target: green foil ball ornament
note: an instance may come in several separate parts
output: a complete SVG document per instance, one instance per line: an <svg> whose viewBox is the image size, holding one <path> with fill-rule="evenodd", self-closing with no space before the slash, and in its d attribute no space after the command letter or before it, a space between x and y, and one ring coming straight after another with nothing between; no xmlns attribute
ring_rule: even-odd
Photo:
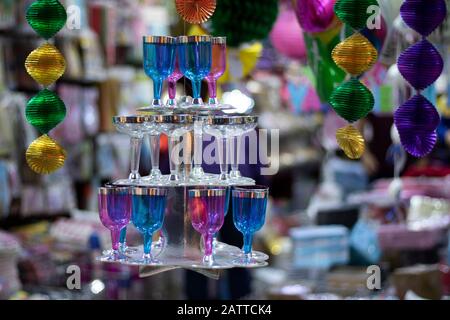
<svg viewBox="0 0 450 320"><path fill-rule="evenodd" d="M47 40L52 37L61 30L64 26L67 20L67 14L65 9L63 5L57 0L37 0L29 7L27 11L26 18L29 24L39 35Z"/></svg>
<svg viewBox="0 0 450 320"><path fill-rule="evenodd" d="M341 21L355 29L360 30L366 27L372 18L374 21L377 17L375 16L376 12L379 12L379 3L375 0L338 0L335 5L334 10L337 16Z"/></svg>
<svg viewBox="0 0 450 320"><path fill-rule="evenodd" d="M40 92L28 102L25 113L27 121L36 128L43 134L46 134L64 120L66 113L66 108L64 102L54 93L47 89L45 89Z"/></svg>
<svg viewBox="0 0 450 320"><path fill-rule="evenodd" d="M367 116L367 114L374 108L374 98L369 89L365 86L356 78L353 78L336 88L329 101L331 105L338 115L351 123L359 120Z"/></svg>

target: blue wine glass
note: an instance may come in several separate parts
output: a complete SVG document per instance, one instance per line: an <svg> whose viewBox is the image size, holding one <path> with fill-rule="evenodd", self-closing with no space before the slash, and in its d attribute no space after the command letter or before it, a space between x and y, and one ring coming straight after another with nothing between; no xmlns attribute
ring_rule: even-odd
<svg viewBox="0 0 450 320"><path fill-rule="evenodd" d="M177 38L165 36L145 36L143 39L144 61L144 69L146 74L152 79L154 88L154 98L151 105L151 108L165 108L161 98L164 81L173 73L175 65L176 39Z"/></svg>
<svg viewBox="0 0 450 320"><path fill-rule="evenodd" d="M179 66L181 71L184 75L187 78L192 81L193 96L192 105L202 107L204 104L201 95L201 88L202 80L210 73L212 62L212 45L210 36L180 36L178 38L177 49L179 61Z"/></svg>
<svg viewBox="0 0 450 320"><path fill-rule="evenodd" d="M267 265L267 263L254 258L252 254L252 244L253 234L261 229L265 222L265 217L269 192L268 188L264 186L250 186L246 187L235 187L232 192L233 210L233 219L235 227L244 235L244 244L242 249L243 255L232 262L235 266L246 267L259 267Z"/></svg>
<svg viewBox="0 0 450 320"><path fill-rule="evenodd" d="M157 265L162 264L154 258L151 251L153 236L154 233L160 229L163 225L167 199L168 189L156 187L136 187L132 189L132 215L131 220L138 231L142 234L144 239L142 259L133 261L134 263L152 265Z"/></svg>

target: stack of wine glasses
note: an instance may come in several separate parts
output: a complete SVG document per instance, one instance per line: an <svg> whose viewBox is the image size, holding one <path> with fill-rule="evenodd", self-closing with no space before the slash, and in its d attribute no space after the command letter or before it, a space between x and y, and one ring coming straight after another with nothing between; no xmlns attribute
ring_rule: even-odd
<svg viewBox="0 0 450 320"><path fill-rule="evenodd" d="M255 181L241 175L239 170L241 142L243 136L256 128L258 119L255 115L233 113L233 107L220 103L217 94L217 81L226 71L227 63L226 38L205 36L182 36L177 38L165 36L144 36L143 41L144 60L143 64L145 72L153 81L154 98L149 106L138 109L139 115L114 117L113 122L119 132L130 135L130 162L131 171L128 178L115 181L100 188L98 196L100 219L104 226L111 231L112 248L103 252L100 261L151 266L176 266L189 268L222 269L237 267L261 267L267 265L268 256L262 252L252 251L252 235L264 225L269 188L255 185ZM222 227L229 207L232 207L234 224L243 235L243 250L218 241L217 235ZM203 172L203 137L204 133L215 137L220 169L220 175ZM145 138L149 138L151 157L151 170L148 176L139 175L141 147ZM161 134L167 135L170 173L163 176L159 167ZM127 227L130 223L141 233L143 241L141 246L129 246L126 241ZM177 82L184 77L192 82L192 97L177 97ZM208 84L209 99L205 103L201 96L202 80ZM168 88L168 100L164 102L162 93L165 81ZM179 237L180 233L190 240L174 242L174 238ZM193 238L198 238L198 243L192 242Z"/></svg>

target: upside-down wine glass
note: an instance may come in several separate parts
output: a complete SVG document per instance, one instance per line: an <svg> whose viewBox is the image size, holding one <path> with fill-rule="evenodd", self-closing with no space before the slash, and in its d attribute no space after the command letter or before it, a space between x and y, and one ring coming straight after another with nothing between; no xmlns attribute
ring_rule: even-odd
<svg viewBox="0 0 450 320"><path fill-rule="evenodd" d="M201 97L201 88L202 80L209 74L211 69L212 51L211 36L179 36L178 41L177 48L179 60L179 65L180 69L186 78L188 78L192 83L193 96L192 105L194 107L204 107L204 103Z"/></svg>
<svg viewBox="0 0 450 320"><path fill-rule="evenodd" d="M191 189L188 193L188 206L191 218L193 228L202 235L204 254L202 264L193 266L196 267L216 269L223 268L232 267L232 265L227 263L219 263L214 259L213 244L213 236L222 228L224 221L224 209L226 198L226 191L223 187L222 189Z"/></svg>
<svg viewBox="0 0 450 320"><path fill-rule="evenodd" d="M242 250L242 256L233 261L233 265L240 267L259 267L266 266L268 263L257 259L252 255L252 242L253 234L262 228L264 224L269 192L269 188L262 186L250 186L246 187L235 187L232 192L233 210L233 219L235 227L244 235L244 242Z"/></svg>
<svg viewBox="0 0 450 320"><path fill-rule="evenodd" d="M111 234L112 250L110 250L108 254L101 256L101 261L110 261L110 262L126 260L126 256L121 253L119 249L120 234L121 230L127 226L130 221L131 215L131 195L129 187L119 187L109 186L107 187L102 187L98 189L98 198L99 216L103 225L110 230Z"/></svg>
<svg viewBox="0 0 450 320"><path fill-rule="evenodd" d="M163 226L168 191L166 188L154 187L134 187L132 190L132 221L137 230L143 235L143 255L141 259L131 261L134 263L152 265L158 265L162 263L155 259L151 249L152 249L153 234Z"/></svg>
<svg viewBox="0 0 450 320"><path fill-rule="evenodd" d="M163 104L161 98L164 81L173 73L175 62L176 38L165 36L143 36L144 60L144 67L145 73L153 80L154 93L154 97L150 107L142 109L140 110L151 111L161 111L166 109Z"/></svg>

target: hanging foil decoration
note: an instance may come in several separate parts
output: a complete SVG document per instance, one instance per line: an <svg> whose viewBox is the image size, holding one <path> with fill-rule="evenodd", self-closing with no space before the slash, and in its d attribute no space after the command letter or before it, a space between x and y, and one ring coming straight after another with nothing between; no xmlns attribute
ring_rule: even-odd
<svg viewBox="0 0 450 320"><path fill-rule="evenodd" d="M204 23L210 19L214 13L216 6L216 0L175 0L176 10L183 20L191 24L199 24Z"/></svg>
<svg viewBox="0 0 450 320"><path fill-rule="evenodd" d="M440 122L440 117L434 105L420 94L425 89L436 81L441 74L444 66L443 60L437 49L425 38L433 32L445 19L447 12L445 0L406 0L401 7L401 16L407 25L422 35L423 39L406 50L401 54L397 62L399 71L418 93L397 109L394 115L394 121L399 133L401 142L406 151L414 157L424 157L432 151L437 141L436 131Z"/></svg>
<svg viewBox="0 0 450 320"><path fill-rule="evenodd" d="M51 91L45 89L30 100L27 105L26 110L26 118L28 122L39 130L42 134L46 134L64 120L66 113L66 108L64 103L56 94Z"/></svg>
<svg viewBox="0 0 450 320"><path fill-rule="evenodd" d="M368 88L355 78L352 78L335 89L329 101L333 108L339 116L352 123L367 116L367 114L374 108L374 97Z"/></svg>
<svg viewBox="0 0 450 320"><path fill-rule="evenodd" d="M360 132L356 128L349 124L348 126L338 129L336 133L336 139L339 146L350 159L357 159L361 158L364 153L365 149L365 144L364 139Z"/></svg>
<svg viewBox="0 0 450 320"><path fill-rule="evenodd" d="M355 122L367 116L374 106L374 97L370 90L359 81L359 77L371 68L376 62L378 58L378 51L370 41L361 33L367 26L368 22L373 16L372 6L379 7L377 0L338 0L334 7L335 14L346 26L355 29L355 33L337 45L332 52L332 59L341 69L351 76L351 79L337 87L333 92L329 100L330 104L339 116L351 123ZM340 148L344 151L347 156L352 159L359 159L363 155L365 148L363 135L354 127L350 125L340 129L336 133L336 139Z"/></svg>
<svg viewBox="0 0 450 320"><path fill-rule="evenodd" d="M66 152L54 141L47 134L60 123L62 122L66 115L66 108L63 101L53 92L45 88L28 102L25 113L27 121L37 129L43 135L34 141L28 148L26 152L26 159L29 166L33 171L39 174L49 174L61 168L64 164L66 157ZM25 67L30 76L37 82L45 87L49 86L59 79L65 71L66 63L64 58L55 46L49 43L42 44L42 46L30 53L25 62ZM59 1L55 0L38 0L31 4L27 11L26 17L29 24L39 35L48 40L63 28L67 19L66 11Z"/></svg>
<svg viewBox="0 0 450 320"><path fill-rule="evenodd" d="M332 54L333 61L342 69L349 74L356 76L361 74L372 67L377 60L378 54L376 49L368 39L359 33L356 33L336 46L333 51Z"/></svg>
<svg viewBox="0 0 450 320"><path fill-rule="evenodd" d="M42 37L48 40L61 30L64 26L66 22L67 18L67 14L65 9L62 5L58 0L37 0L31 5L27 11L26 18L29 24L33 29L37 33Z"/></svg>
<svg viewBox="0 0 450 320"><path fill-rule="evenodd" d="M52 139L47 135L43 135L34 141L29 147L26 152L26 159L29 166L32 170L39 174L49 174L61 168L64 164L66 157L66 153L64 149L60 146Z"/></svg>
<svg viewBox="0 0 450 320"><path fill-rule="evenodd" d="M52 84L56 81L63 75L65 71L66 65L65 59L55 46L48 43L45 43L40 47L32 52L27 58L25 62L25 66L28 73L38 83L46 87Z"/></svg>
<svg viewBox="0 0 450 320"><path fill-rule="evenodd" d="M442 73L444 65L443 59L435 47L427 40L424 39L410 47L399 56L398 63L398 68L403 77L417 90L423 90L435 82Z"/></svg>
<svg viewBox="0 0 450 320"><path fill-rule="evenodd" d="M374 13L370 9L371 6L379 7L378 1L374 0L339 0L335 5L334 10L338 18L344 23L352 27L353 29L360 30L366 27L367 23L370 19Z"/></svg>

